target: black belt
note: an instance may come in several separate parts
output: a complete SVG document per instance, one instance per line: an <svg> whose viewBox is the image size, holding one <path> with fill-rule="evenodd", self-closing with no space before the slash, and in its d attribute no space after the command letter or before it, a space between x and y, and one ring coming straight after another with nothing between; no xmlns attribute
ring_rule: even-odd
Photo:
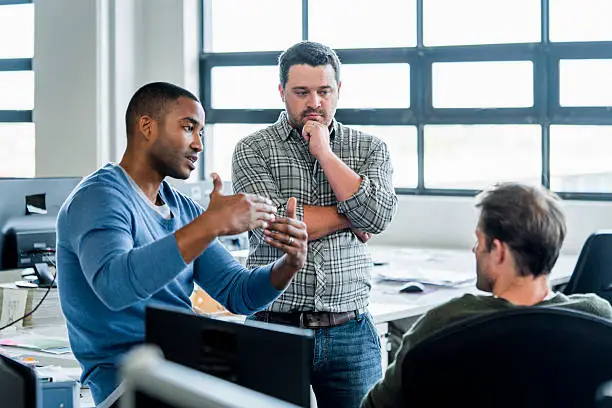
<svg viewBox="0 0 612 408"><path fill-rule="evenodd" d="M262 311L254 314L257 320L266 322L286 325L305 328L322 328L338 326L358 317L359 311L339 312L288 312L290 313Z"/></svg>

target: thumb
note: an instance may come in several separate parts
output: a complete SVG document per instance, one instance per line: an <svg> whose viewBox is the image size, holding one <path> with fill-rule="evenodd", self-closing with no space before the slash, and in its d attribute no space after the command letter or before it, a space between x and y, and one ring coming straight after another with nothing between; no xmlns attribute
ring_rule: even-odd
<svg viewBox="0 0 612 408"><path fill-rule="evenodd" d="M221 194L222 188L223 186L222 181L220 177L217 173L212 173L211 175L213 183L213 190L210 195L217 194Z"/></svg>
<svg viewBox="0 0 612 408"><path fill-rule="evenodd" d="M295 197L290 197L287 202L287 209L286 213L287 217L295 219L296 217L296 211L297 201Z"/></svg>

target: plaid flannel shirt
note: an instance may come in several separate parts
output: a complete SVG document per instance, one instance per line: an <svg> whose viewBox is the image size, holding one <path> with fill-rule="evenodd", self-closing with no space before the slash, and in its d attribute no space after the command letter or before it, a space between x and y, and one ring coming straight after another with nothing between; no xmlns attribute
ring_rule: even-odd
<svg viewBox="0 0 612 408"><path fill-rule="evenodd" d="M235 191L256 194L270 198L277 207L279 216L285 216L287 200L292 196L297 198L297 217L303 221L303 206L337 206L338 213L347 217L355 228L374 234L382 232L395 214L397 202L392 183L392 167L386 144L375 137L347 127L334 120L330 140L333 152L362 178L358 191L350 198L342 202L338 201L319 163L310 152L306 141L289 123L286 112L282 112L277 122L242 139L236 146L232 161L232 178ZM310 311L344 312L354 310L364 311L368 305L370 289L372 262L366 246L348 228L309 242L306 264L296 275L290 286L268 309L276 312ZM250 246L247 267L269 264L284 254L265 242L262 230L249 231Z"/></svg>

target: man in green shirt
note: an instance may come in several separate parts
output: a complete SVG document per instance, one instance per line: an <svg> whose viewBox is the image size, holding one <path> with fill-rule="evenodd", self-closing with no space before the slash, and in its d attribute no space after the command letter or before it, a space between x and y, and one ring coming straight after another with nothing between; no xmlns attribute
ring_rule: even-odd
<svg viewBox="0 0 612 408"><path fill-rule="evenodd" d="M401 367L407 352L423 339L455 322L486 313L522 307L537 306L567 308L589 313L610 319L612 315L612 307L607 301L593 294L566 295L552 291L549 282L549 275L558 257L566 232L565 218L559 204L558 196L542 187L507 183L497 185L478 196L476 207L481 211L476 229L476 242L472 250L476 259L477 288L493 295L489 296L467 294L437 307L424 314L404 336L394 362L390 364L383 379L374 386L363 400L362 407L367 408L397 407L405 405L401 388Z"/></svg>

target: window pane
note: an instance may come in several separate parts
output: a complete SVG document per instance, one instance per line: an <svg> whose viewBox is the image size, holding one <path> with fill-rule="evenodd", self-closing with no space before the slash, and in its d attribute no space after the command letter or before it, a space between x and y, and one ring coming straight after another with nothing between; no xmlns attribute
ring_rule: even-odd
<svg viewBox="0 0 612 408"><path fill-rule="evenodd" d="M417 131L415 126L365 126L349 125L349 127L359 130L377 137L385 142L390 153L392 165L394 170L393 177L394 186L400 188L416 188L418 180L417 143Z"/></svg>
<svg viewBox="0 0 612 408"><path fill-rule="evenodd" d="M539 126L531 125L431 125L425 127L425 185L429 188L455 188L478 189L485 188L497 182L510 181L539 184L541 176L541 130Z"/></svg>
<svg viewBox="0 0 612 408"><path fill-rule="evenodd" d="M612 72L612 59L592 59L590 60L561 60L559 68L560 72L560 106L612 106L612 82L610 82L610 72Z"/></svg>
<svg viewBox="0 0 612 408"><path fill-rule="evenodd" d="M486 44L540 42L540 0L493 1L489 0L464 0L460 1L438 0L425 0L423 4L423 16L424 44L428 46Z"/></svg>
<svg viewBox="0 0 612 408"><path fill-rule="evenodd" d="M237 67L214 67L211 72L212 80L212 104L213 108L234 109L253 109L284 108L278 89L279 79L278 68L274 66L239 66Z"/></svg>
<svg viewBox="0 0 612 408"><path fill-rule="evenodd" d="M0 73L0 110L32 110L34 106L34 71L6 71Z"/></svg>
<svg viewBox="0 0 612 408"><path fill-rule="evenodd" d="M434 63L432 67L432 89L433 106L437 108L489 108L512 107L533 107L533 65L531 61L499 61L497 62L468 62Z"/></svg>
<svg viewBox="0 0 612 408"><path fill-rule="evenodd" d="M34 123L0 123L0 177L34 177L35 173L35 152Z"/></svg>
<svg viewBox="0 0 612 408"><path fill-rule="evenodd" d="M14 5L0 6L0 36L3 40L0 43L0 58L29 58L33 57L34 51L34 4L24 4L22 5Z"/></svg>
<svg viewBox="0 0 612 408"><path fill-rule="evenodd" d="M410 64L396 63L398 64L346 64L341 67L341 78L342 84L339 103L339 108L406 108L410 106Z"/></svg>
<svg viewBox="0 0 612 408"><path fill-rule="evenodd" d="M551 189L558 191L583 192L599 192L612 193L612 162L609 155L612 150L612 126L579 126L551 125L550 130L550 163Z"/></svg>
<svg viewBox="0 0 612 408"><path fill-rule="evenodd" d="M265 124L214 124L206 127L205 145L206 171L205 178L209 178L211 172L217 172L224 181L231 181L231 163L233 152L238 141L256 131L269 126Z"/></svg>
<svg viewBox="0 0 612 408"><path fill-rule="evenodd" d="M204 38L205 44L210 44L211 49L206 51L219 52L267 51L283 50L301 40L301 0L210 0L211 4L211 42ZM205 16L204 21L208 21Z"/></svg>
<svg viewBox="0 0 612 408"><path fill-rule="evenodd" d="M309 16L308 27L310 40L323 43L333 48L376 48L416 46L416 0L379 0L375 2L368 0L309 0Z"/></svg>
<svg viewBox="0 0 612 408"><path fill-rule="evenodd" d="M549 0L550 20L550 32L549 36L551 41L560 42L583 41L608 41L612 40L612 25L610 25L610 16L612 12L612 3L608 0L590 0L586 1L566 0Z"/></svg>

